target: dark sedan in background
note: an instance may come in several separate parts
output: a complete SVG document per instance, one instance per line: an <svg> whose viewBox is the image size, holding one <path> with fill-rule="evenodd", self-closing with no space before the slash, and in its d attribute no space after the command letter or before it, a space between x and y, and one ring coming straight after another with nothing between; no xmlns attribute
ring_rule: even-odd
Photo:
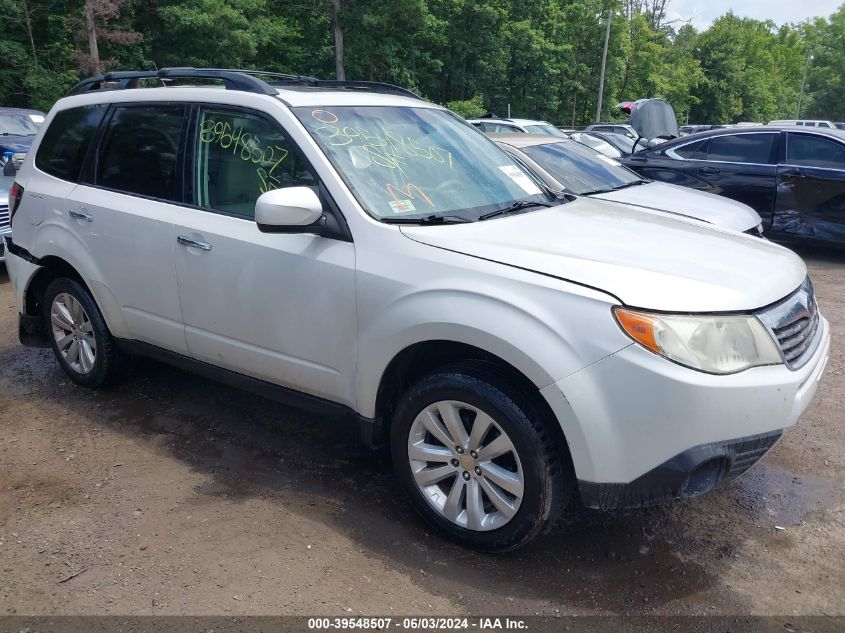
<svg viewBox="0 0 845 633"><path fill-rule="evenodd" d="M820 243L845 247L845 131L833 129L765 126L753 128L731 128L708 131L675 139L624 158L623 163L644 177L723 195L749 205L760 214L767 237L778 240Z"/></svg>

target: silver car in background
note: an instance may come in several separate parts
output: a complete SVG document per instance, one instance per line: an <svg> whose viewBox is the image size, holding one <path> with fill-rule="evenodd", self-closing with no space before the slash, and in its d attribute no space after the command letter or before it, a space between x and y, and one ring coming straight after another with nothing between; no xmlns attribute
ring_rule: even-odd
<svg viewBox="0 0 845 633"><path fill-rule="evenodd" d="M537 135L515 134L490 134L491 138L501 147L528 167L554 192L582 195L694 219L720 227L757 236L762 234L760 216L749 206L720 196L666 183L644 180L637 174L613 159L596 150L573 140Z"/></svg>

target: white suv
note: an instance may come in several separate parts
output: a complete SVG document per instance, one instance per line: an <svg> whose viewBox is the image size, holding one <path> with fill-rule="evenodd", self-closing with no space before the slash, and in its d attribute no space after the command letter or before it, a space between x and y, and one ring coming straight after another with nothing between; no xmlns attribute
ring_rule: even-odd
<svg viewBox="0 0 845 633"><path fill-rule="evenodd" d="M465 545L486 550L510 550L531 540L557 519L577 489L585 505L600 508L629 507L700 495L726 477L740 474L765 453L810 404L828 356L830 327L818 311L804 264L794 253L775 244L659 212L571 196L555 199L490 139L445 109L388 86L229 71L175 69L116 74L84 81L55 105L20 171L12 193L13 239L7 239L8 265L20 312L20 341L51 346L61 367L77 384L101 388L125 374L133 355L148 355L329 415L350 415L373 444L389 443L399 479L417 510L439 532ZM223 80L222 86L172 86L181 77ZM150 77L171 87L137 87Z"/></svg>

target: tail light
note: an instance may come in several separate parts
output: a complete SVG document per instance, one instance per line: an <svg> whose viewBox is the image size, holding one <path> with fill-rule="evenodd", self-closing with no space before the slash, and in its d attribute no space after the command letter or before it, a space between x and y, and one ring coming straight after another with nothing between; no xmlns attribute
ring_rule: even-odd
<svg viewBox="0 0 845 633"><path fill-rule="evenodd" d="M15 181L9 191L10 220L14 218L15 213L20 203L24 193L24 188Z"/></svg>

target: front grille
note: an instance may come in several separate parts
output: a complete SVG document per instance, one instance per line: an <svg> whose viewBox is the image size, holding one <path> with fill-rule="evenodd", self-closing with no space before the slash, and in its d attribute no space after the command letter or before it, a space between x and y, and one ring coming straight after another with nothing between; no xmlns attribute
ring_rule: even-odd
<svg viewBox="0 0 845 633"><path fill-rule="evenodd" d="M802 367L811 356L818 342L817 334L819 329L820 319L811 281L807 278L798 290L783 300L759 313L758 317L770 330L778 342L784 360L788 367L795 369Z"/></svg>
<svg viewBox="0 0 845 633"><path fill-rule="evenodd" d="M10 212L8 206L0 206L0 229L6 228L10 226Z"/></svg>

